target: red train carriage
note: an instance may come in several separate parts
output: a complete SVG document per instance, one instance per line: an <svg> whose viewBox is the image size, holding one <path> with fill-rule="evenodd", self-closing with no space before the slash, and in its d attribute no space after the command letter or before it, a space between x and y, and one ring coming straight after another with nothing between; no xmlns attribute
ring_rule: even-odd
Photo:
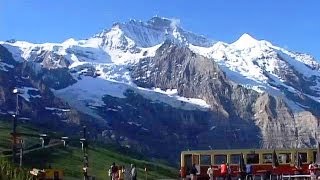
<svg viewBox="0 0 320 180"><path fill-rule="evenodd" d="M231 177L237 177L240 175L239 168L239 162L242 153L244 160L245 164L251 164L252 168L252 174L262 176L270 174L277 175L309 174L308 165L311 161L315 162L316 158L317 150L316 148L307 148L303 149L276 149L275 151L277 159L279 165L275 169L272 165L274 149L245 149L223 150L210 150L188 151L183 151L181 154L181 164L180 175L183 179L189 177L191 168L194 163L199 171L197 175L198 179L208 179L207 170L211 164L214 168L214 176L217 177L221 176L219 168L222 163L229 163L231 170ZM298 156L301 166L297 168L297 164Z"/></svg>

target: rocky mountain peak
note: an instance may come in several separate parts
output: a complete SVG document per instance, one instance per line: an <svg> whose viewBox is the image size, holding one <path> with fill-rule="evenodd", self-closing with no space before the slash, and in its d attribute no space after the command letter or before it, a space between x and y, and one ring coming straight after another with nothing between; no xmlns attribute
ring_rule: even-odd
<svg viewBox="0 0 320 180"><path fill-rule="evenodd" d="M162 29L172 29L176 28L180 26L180 21L176 19L172 19L161 17L156 16L147 21L147 25L148 24L153 27L155 28Z"/></svg>
<svg viewBox="0 0 320 180"><path fill-rule="evenodd" d="M102 32L95 35L94 37L102 38L104 39L108 38L108 34L113 31L121 32L127 38L133 41L137 47L145 48L154 46L163 43L167 39L172 39L175 41L186 44L190 43L196 45L203 46L207 47L213 44L211 40L209 40L203 36L200 36L185 30L180 26L180 20L172 18L172 19L161 17L156 16L145 22L138 20L134 20L132 19L127 22L123 23L117 23L113 24L112 28L103 30Z"/></svg>

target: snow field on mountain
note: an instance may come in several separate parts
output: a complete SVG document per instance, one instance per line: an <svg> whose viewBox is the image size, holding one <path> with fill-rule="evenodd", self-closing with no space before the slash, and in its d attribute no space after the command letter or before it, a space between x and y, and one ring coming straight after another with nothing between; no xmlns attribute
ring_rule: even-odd
<svg viewBox="0 0 320 180"><path fill-rule="evenodd" d="M39 90L35 88L29 87L20 87L22 88L18 88L20 93L19 92L19 96L23 98L27 101L30 102L30 99L33 98L41 98L41 96L39 95L33 95L35 94L30 91L36 92L40 91Z"/></svg>
<svg viewBox="0 0 320 180"><path fill-rule="evenodd" d="M10 65L6 63L0 62L0 70L3 71L7 71L5 72L10 71L6 68L11 68L11 69L15 67L12 65Z"/></svg>

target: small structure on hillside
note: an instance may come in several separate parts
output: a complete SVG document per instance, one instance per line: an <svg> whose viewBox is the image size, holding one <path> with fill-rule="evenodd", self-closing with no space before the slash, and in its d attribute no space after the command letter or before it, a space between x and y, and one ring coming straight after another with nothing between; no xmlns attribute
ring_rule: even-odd
<svg viewBox="0 0 320 180"><path fill-rule="evenodd" d="M35 179L40 180L63 180L63 176L64 176L63 170L57 169L44 169L40 170L40 169L33 168L30 172L30 173Z"/></svg>

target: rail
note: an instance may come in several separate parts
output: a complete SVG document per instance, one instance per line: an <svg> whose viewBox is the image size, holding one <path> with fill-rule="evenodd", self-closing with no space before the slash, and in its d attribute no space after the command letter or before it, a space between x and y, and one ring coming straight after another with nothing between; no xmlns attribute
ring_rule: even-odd
<svg viewBox="0 0 320 180"><path fill-rule="evenodd" d="M32 149L26 150L22 153L24 154L27 154L34 151L45 149L53 147L60 145L64 145L63 144L62 142L56 142L58 143L53 143L43 147L39 147ZM9 155L0 156L3 157L11 157L12 155L13 154L9 154ZM20 152L17 152L16 155L20 155Z"/></svg>
<svg viewBox="0 0 320 180"><path fill-rule="evenodd" d="M286 179L286 178L290 180L292 178L297 178L310 179L311 177L311 175L282 175L282 178L280 179Z"/></svg>

